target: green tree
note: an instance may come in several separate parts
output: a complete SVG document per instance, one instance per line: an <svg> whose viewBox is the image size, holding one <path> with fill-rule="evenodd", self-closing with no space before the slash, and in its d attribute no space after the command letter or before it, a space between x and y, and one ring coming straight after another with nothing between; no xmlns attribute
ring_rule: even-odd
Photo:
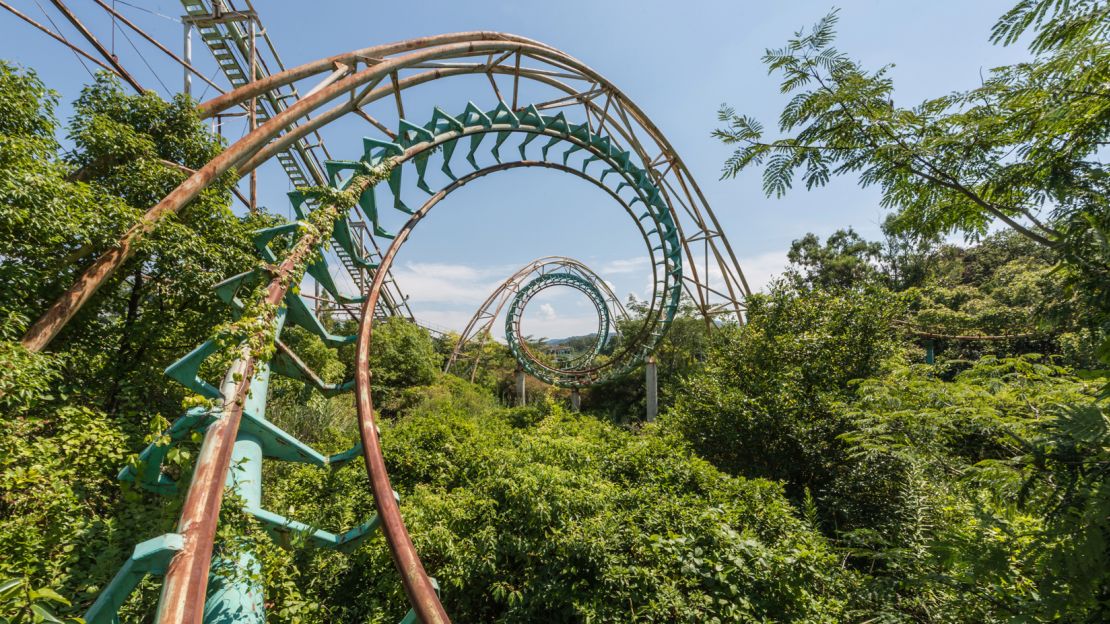
<svg viewBox="0 0 1110 624"><path fill-rule="evenodd" d="M16 341L30 319L37 315L97 253L112 245L154 200L171 191L185 176L180 167L196 168L223 149L219 139L206 130L188 98L165 102L150 93L130 97L112 80L101 76L81 93L68 129L74 147L64 154L54 137L59 128L54 112L57 97L31 72L0 62L0 280L6 287L0 306L0 496L0 577L20 579L28 601L50 601L51 590L73 604L55 601L54 612L80 613L114 574L136 543L172 528L178 502L121 488L115 477L128 458L179 413L185 392L163 376L163 368L207 338L217 325L230 318L230 311L210 290L220 280L257 265L250 232L274 222L269 216L238 218L229 207L231 176L221 179L178 216L144 239L136 255L52 344L52 353L30 354ZM19 619L30 603L5 590L0 616ZM170 454L170 471L186 472L192 451L187 444ZM135 595L132 605L151 605L149 587Z"/></svg>
<svg viewBox="0 0 1110 624"><path fill-rule="evenodd" d="M657 363L659 408L662 413L668 410L683 392L682 382L686 377L701 368L709 350L711 330L704 318L690 299L684 297L667 332L652 354ZM642 420L646 411L645 369L639 366L623 377L598 386L590 387L583 391L583 408L597 414L605 414L612 419L621 422ZM621 331L626 338L632 336L641 328L648 311L646 302L631 298L625 306L631 317L619 323ZM619 350L622 344L615 340L611 350Z"/></svg>
<svg viewBox="0 0 1110 624"><path fill-rule="evenodd" d="M0 63L0 106L13 112L5 126L0 157L0 233L0 276L10 287L0 311L32 319L62 291L95 253L108 247L141 216L143 210L176 187L186 175L178 167L199 167L221 150L221 141L207 131L187 97L166 103L152 93L126 95L114 79L101 76L81 93L69 131L75 147L61 159L52 133L58 128L53 116L54 97L33 74ZM266 215L241 219L229 209L231 175L216 182L177 217L150 234L134 257L60 336L53 349L75 354L73 374L82 379L90 397L110 412L137 410L144 431L150 408L176 410L183 392L163 382L162 369L187 350L206 339L216 325L229 317L229 310L210 290L218 281L248 269L257 262L249 233L274 221Z"/></svg>
<svg viewBox="0 0 1110 624"><path fill-rule="evenodd" d="M952 621L1003 621L1007 620L1088 622L1105 620L1107 575L1106 520L1105 454L1107 424L1105 408L1089 404L1097 386L1035 356L1008 359L986 357L951 378L935 366L896 367L884 375L863 381L845 411L853 426L841 438L849 446L850 468L841 472L825 496L838 501L857 522L837 528L856 565L873 571L865 611L895 619L906 616L931 619L930 613L952 614Z"/></svg>
<svg viewBox="0 0 1110 624"><path fill-rule="evenodd" d="M828 237L823 246L816 234L808 233L802 238L792 242L787 259L802 271L802 279L807 285L829 289L847 289L862 285L877 278L878 274L877 262L883 253L881 243L865 241L851 227L837 231Z"/></svg>
<svg viewBox="0 0 1110 624"><path fill-rule="evenodd" d="M904 351L892 322L901 315L898 302L884 292L834 293L818 290L800 290L788 284L778 284L769 294L752 296L748 302L748 324L716 333L703 370L685 379L674 408L665 421L683 435L701 455L729 473L786 481L788 492L799 501L805 488L817 493L824 486L844 447L836 440L848 424L835 408L851 391L851 382L873 376Z"/></svg>
<svg viewBox="0 0 1110 624"><path fill-rule="evenodd" d="M0 279L5 285L5 296L0 303L0 312L32 318L57 291L56 283L68 283L76 269L74 265L92 249L104 247L139 217L139 213L124 202L99 188L72 179L72 167L57 156L60 147L54 136L59 127L54 113L58 96L43 84L33 71L21 70L0 60L0 259Z"/></svg>
<svg viewBox="0 0 1110 624"><path fill-rule="evenodd" d="M1029 61L992 70L981 87L930 99L910 108L897 106L887 67L871 71L833 47L835 12L763 58L769 69L782 75L781 90L792 97L780 116L781 139L765 140L761 123L723 106L716 136L737 148L724 167L726 177L763 164L764 191L774 196L786 193L799 173L808 188L825 185L833 175L857 174L862 185L879 185L884 206L892 209L889 231L924 237L960 232L974 240L999 222L1045 250L1083 305L1070 306L1071 294L1043 290L1053 279L1017 259L983 281L990 293L964 285L926 292L920 316L968 315L978 321L999 320L1024 304L1074 310L1071 324L1096 328L1087 334L1102 342L1097 350L1077 341L1077 347L1110 362L1110 223L1105 146L1110 139L1110 100L1106 87L1110 69L1110 5L1102 1L1022 0L996 22L991 40L1005 46L1028 40ZM1027 486L1054 503L1023 506L1034 528L1016 532L992 522L996 511L977 502L971 508L994 530L1013 539L1029 539L1050 556L1042 560L1019 552L979 551L986 561L1021 561L1037 571L1026 577L1037 589L1036 594L1007 574L970 565L958 581L979 591L976 580L1003 578L986 592L1009 601L1000 609L1017 617L1086 621L1105 621L1106 585L1105 472L1097 467L1105 454L1098 441L1106 427L1105 407L1087 397L1075 397L1069 407L1033 413L1042 420L1043 434L1004 461L1024 465ZM959 557L977 550L965 539L937 546ZM996 481L1004 477L997 471L982 478ZM1090 364L1091 357L1075 357L1073 361ZM1015 318L1005 320L1012 332ZM1010 502L1021 490L1009 491Z"/></svg>
<svg viewBox="0 0 1110 624"><path fill-rule="evenodd" d="M782 76L781 90L792 97L780 116L779 126L785 137L767 142L761 123L726 106L719 113L724 126L714 134L737 149L725 164L724 176L732 176L750 167L763 165L764 190L770 195L784 195L799 173L807 188L822 186L834 175L857 174L861 184L881 187L883 205L895 211L890 228L923 236L959 232L977 238L998 221L1066 260L1073 279L1094 302L1105 324L1110 307L1110 204L1102 148L1110 139L1110 101L1105 88L1110 62L1105 2L1069 2L1061 0L1024 0L999 20L992 35L994 42L1009 44L1032 32L1030 61L993 70L980 88L929 99L909 109L894 104L894 85L886 66L872 71L833 47L836 12L827 15L809 32L800 32L782 48L766 51L764 63Z"/></svg>
<svg viewBox="0 0 1110 624"><path fill-rule="evenodd" d="M375 323L372 337L370 359L371 385L376 397L376 405L389 413L399 408L398 401L406 388L431 384L438 376L443 363L442 357L437 353L435 345L427 331L408 320L398 317L392 317L382 322Z"/></svg>
<svg viewBox="0 0 1110 624"><path fill-rule="evenodd" d="M476 336L471 339L461 352L453 368L452 373L490 390L506 405L511 404L515 390L514 385L515 372L518 364L506 345L494 339L488 333L484 336ZM445 361L453 350L458 339L458 335L451 335L440 349ZM476 359L477 367L472 368ZM473 379L470 377L473 371Z"/></svg>

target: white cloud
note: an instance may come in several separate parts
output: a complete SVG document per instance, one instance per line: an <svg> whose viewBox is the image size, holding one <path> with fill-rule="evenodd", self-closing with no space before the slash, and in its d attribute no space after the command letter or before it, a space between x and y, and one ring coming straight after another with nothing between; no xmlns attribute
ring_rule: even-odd
<svg viewBox="0 0 1110 624"><path fill-rule="evenodd" d="M540 318L528 319L526 323L522 328L525 333L536 337L561 338L592 333L597 331L597 318L595 314L585 316L559 316L552 320ZM498 340L503 340L503 322L499 322L495 327L494 334Z"/></svg>
<svg viewBox="0 0 1110 624"><path fill-rule="evenodd" d="M649 270L650 265L649 260L646 256L639 256L627 259L620 259L604 262L598 270L599 275L620 274L626 274Z"/></svg>
<svg viewBox="0 0 1110 624"><path fill-rule="evenodd" d="M463 264L410 262L393 267L393 275L402 292L410 297L409 302L419 320L458 331L463 329L477 308L500 283L519 267L507 265L478 266ZM588 333L595 326L596 318L587 311L587 316L567 315L570 310L580 311L587 302L568 299L561 289L546 289L535 296L528 330L541 336L560 337ZM608 281L623 303L631 293L640 298L650 298L652 289L649 261L645 256L600 262L599 275L613 275L614 281ZM772 279L782 274L788 264L786 250L780 250L740 258L740 265L753 292L764 290ZM354 285L337 262L332 262L332 273L343 293L355 293ZM708 274L709 286L725 292L720 269L715 262L710 262ZM699 279L706 280L704 257L693 258L699 269ZM501 339L503 319L499 318L495 324L495 336ZM564 305L563 314L557 314L557 305Z"/></svg>
<svg viewBox="0 0 1110 624"><path fill-rule="evenodd" d="M393 268L392 275L404 293L410 296L411 302L426 304L464 304L475 306L480 305L496 287L511 273L513 269L500 266L478 267L460 264L432 263L407 263Z"/></svg>
<svg viewBox="0 0 1110 624"><path fill-rule="evenodd" d="M782 274L788 265L787 250L778 250L740 259L740 266L750 287L753 292L764 291L771 281Z"/></svg>

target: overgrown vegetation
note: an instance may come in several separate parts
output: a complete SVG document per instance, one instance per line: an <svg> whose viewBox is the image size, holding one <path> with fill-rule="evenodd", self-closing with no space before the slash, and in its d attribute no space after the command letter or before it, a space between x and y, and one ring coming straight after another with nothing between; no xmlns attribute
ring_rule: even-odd
<svg viewBox="0 0 1110 624"><path fill-rule="evenodd" d="M853 171L882 188L890 216L883 241L867 241L849 227L826 238L802 235L791 248L789 273L748 303L747 324L709 327L689 303L658 350L663 415L656 424L642 424L642 371L583 394L584 413L569 413L563 393L530 386L531 405L508 408L514 363L500 343L487 342L475 382L439 372L454 343L397 318L375 325L371 369L385 455L413 539L456 622L1100 622L1110 620L1110 421L1107 414L1108 222L1100 146L1109 141L1107 4L1025 0L1001 19L993 36L1002 44L1031 38L1029 63L995 70L981 89L896 108L891 81L832 48L834 17L765 58L794 97L783 116L784 139L764 141L756 121L727 110L719 137L740 147L727 172L764 164L768 193L783 193L797 170L812 187ZM0 64L0 425L0 622L35 622L81 615L139 541L173 530L181 495L157 496L116 481L117 472L179 415L185 394L160 371L232 319L210 291L213 283L257 265L249 234L276 221L268 215L238 216L230 209L230 175L144 239L142 248L44 353L29 353L17 342L30 320L185 174L165 162L196 168L220 150L187 101L128 95L104 77L84 91L67 128L72 149L60 149L54 95L28 70ZM220 556L249 545L260 560L269 622L391 622L404 615L406 601L381 536L372 536L348 554L313 548L301 536L277 543L229 497L221 517ZM375 511L360 462L329 469L267 461L263 507L328 530L345 530L368 519ZM359 440L350 396L328 398L298 382L276 377L271 385L268 419L323 452L344 452ZM330 384L350 378L353 354L291 327L281 339ZM147 580L124 606L122 621L149 621L159 586ZM174 446L165 470L187 481L197 443ZM327 319L334 332L350 332L351 323ZM960 232L969 238L961 247L942 238Z"/></svg>

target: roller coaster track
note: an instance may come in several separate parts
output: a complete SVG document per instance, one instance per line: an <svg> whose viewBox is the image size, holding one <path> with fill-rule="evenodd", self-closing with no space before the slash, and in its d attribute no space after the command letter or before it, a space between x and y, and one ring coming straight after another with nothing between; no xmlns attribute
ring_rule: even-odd
<svg viewBox="0 0 1110 624"><path fill-rule="evenodd" d="M269 77L271 64L283 71L285 66L272 47L258 46L254 71L251 76L250 32L241 21L218 19L227 12L236 13L225 0L182 0L186 20L192 20L202 41L211 53L221 71L233 88L240 88L255 80L263 80ZM319 132L313 134L314 143L302 137L274 156L294 188L325 184L322 162L330 156ZM255 98L257 120L264 123L287 108L302 96L294 84L281 84ZM400 316L412 319L412 314L403 295L392 276L388 276L383 294L383 304L375 312L379 317ZM351 227L360 255L376 264L382 252L374 239L368 235L364 221L351 221ZM335 256L360 291L366 286L365 268L357 263L341 244L334 247ZM253 13L250 18L261 24L257 15ZM269 38L262 35L263 39L269 44Z"/></svg>
<svg viewBox="0 0 1110 624"><path fill-rule="evenodd" d="M473 381L480 365L484 346L491 337L494 324L510 301L514 301L529 285L553 275L571 276L578 283L575 287L588 295L597 312L599 321L594 347L580 358L563 363L542 378L549 383L570 387L584 386L592 371L589 366L605 347L622 341L619 325L613 321L628 321L629 317L622 303L602 277L584 263L568 257L548 256L531 261L516 271L490 293L466 325L444 367L444 372L451 372L460 360L467 361L468 377ZM506 318L506 341L527 346L521 330L521 314L508 314ZM521 367L533 373L538 368L550 368L536 358L518 348L513 353Z"/></svg>
<svg viewBox="0 0 1110 624"><path fill-rule="evenodd" d="M317 546L344 549L374 531L382 532L412 610L401 621L444 622L450 621L405 527L383 458L373 406L369 358L375 315L396 256L417 225L450 193L487 176L525 168L546 168L589 181L605 191L629 215L644 241L654 281L644 320L620 345L631 357L615 357L594 367L600 372L587 383L625 373L639 355L649 354L664 334L684 291L711 325L724 315L742 322L747 288L734 253L697 185L667 141L642 110L595 71L565 53L529 39L500 33L477 32L449 34L366 48L316 61L253 81L201 105L202 115L210 116L297 81L318 77L320 84L223 151L162 200L110 250L96 260L26 334L23 343L40 350L131 255L140 240L229 169L243 176L326 124L352 112L370 118L361 108L383 98L393 98L400 118L396 130L365 139L358 159L323 162L325 184L289 194L299 221L257 232L255 243L267 265L223 281L216 290L238 319L167 369L167 374L207 402L185 413L165 434L170 443L203 430L203 439L176 531L140 544L87 615L90 622L109 622L136 583L147 574L164 575L156 621L200 623L212 609L232 608L240 621L261 621L261 588L208 587L215 533L226 482L239 492L249 512L277 536L302 532ZM261 458L309 463L327 469L362 455L378 513L363 524L341 533L323 532L261 508ZM274 373L301 380L330 395L354 389L361 442L344 453L325 457L265 420L266 386ZM408 120L402 107L405 88L475 73L489 78L496 105L484 107L469 103L450 114L436 107L421 125ZM355 344L354 379L332 386L321 381L280 338L289 323L316 334L330 347ZM307 272L339 303L362 306L356 335L331 335L296 287ZM374 271L365 295L344 295L330 277L326 258L318 253L330 238L359 265ZM139 467L120 474L153 490L180 487L160 469L167 445L146 448ZM354 243L350 211L358 207L376 236L392 239L380 258L369 259ZM222 356L232 360L220 383L211 383L201 377ZM408 218L394 234L385 230L387 216L399 213ZM473 170L456 175L456 152ZM521 95L553 91L522 105ZM414 210L416 189L429 195ZM241 466L257 471L243 478Z"/></svg>

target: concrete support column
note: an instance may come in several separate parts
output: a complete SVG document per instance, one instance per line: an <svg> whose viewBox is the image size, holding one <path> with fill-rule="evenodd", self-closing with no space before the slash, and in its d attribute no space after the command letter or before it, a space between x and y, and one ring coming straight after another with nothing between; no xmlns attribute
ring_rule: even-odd
<svg viewBox="0 0 1110 624"><path fill-rule="evenodd" d="M654 422L658 414L658 408L657 365L654 356L649 356L646 361L645 368L646 398L646 422Z"/></svg>
<svg viewBox="0 0 1110 624"><path fill-rule="evenodd" d="M579 390L576 388L572 390L570 400L571 406L571 410L575 412L579 412L581 408L581 395Z"/></svg>
<svg viewBox="0 0 1110 624"><path fill-rule="evenodd" d="M518 368L516 372L516 406L524 406L526 403L526 374L522 368Z"/></svg>

